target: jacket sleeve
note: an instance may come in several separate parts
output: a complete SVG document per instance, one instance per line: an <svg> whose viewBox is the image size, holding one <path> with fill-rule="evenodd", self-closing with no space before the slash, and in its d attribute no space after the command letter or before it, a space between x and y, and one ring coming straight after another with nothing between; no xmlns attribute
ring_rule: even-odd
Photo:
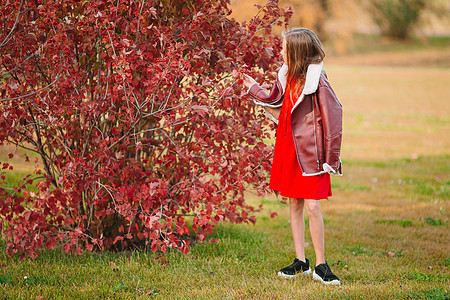
<svg viewBox="0 0 450 300"><path fill-rule="evenodd" d="M247 93L253 98L255 103L259 105L273 107L281 107L283 100L283 88L278 78L273 85L269 94L266 93L263 88L256 83L250 87Z"/></svg>
<svg viewBox="0 0 450 300"><path fill-rule="evenodd" d="M324 138L325 162L323 168L331 173L338 174L342 174L341 166L340 153L342 137L342 107L333 90L326 79L325 84L320 86L318 90L318 99L322 117L322 122ZM329 169L330 166L332 170Z"/></svg>

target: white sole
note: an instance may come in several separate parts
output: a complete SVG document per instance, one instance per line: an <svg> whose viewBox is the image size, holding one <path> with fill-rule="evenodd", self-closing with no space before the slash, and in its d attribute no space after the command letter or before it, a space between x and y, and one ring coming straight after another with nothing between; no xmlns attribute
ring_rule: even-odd
<svg viewBox="0 0 450 300"><path fill-rule="evenodd" d="M278 276L288 279L292 279L299 275L303 274L304 275L310 275L311 273L311 268L310 268L306 271L300 272L294 275L291 275L285 274L280 271L278 272Z"/></svg>
<svg viewBox="0 0 450 300"><path fill-rule="evenodd" d="M340 281L338 280L328 281L324 281L314 270L313 276L313 280L317 280L321 282L326 285L340 285Z"/></svg>

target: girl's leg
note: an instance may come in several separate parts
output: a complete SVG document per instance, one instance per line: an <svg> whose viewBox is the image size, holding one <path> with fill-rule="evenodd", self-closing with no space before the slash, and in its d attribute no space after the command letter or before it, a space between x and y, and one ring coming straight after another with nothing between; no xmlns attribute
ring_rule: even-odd
<svg viewBox="0 0 450 300"><path fill-rule="evenodd" d="M304 199L290 198L290 221L295 250L297 259L302 260L300 261L305 262L305 253L304 248L305 248L304 244L305 226L303 210L304 204Z"/></svg>
<svg viewBox="0 0 450 300"><path fill-rule="evenodd" d="M325 263L324 252L324 225L320 205L320 201L316 200L304 200L307 213L309 218L310 232L313 243L316 256L316 266L320 264ZM291 210L292 213L292 207Z"/></svg>

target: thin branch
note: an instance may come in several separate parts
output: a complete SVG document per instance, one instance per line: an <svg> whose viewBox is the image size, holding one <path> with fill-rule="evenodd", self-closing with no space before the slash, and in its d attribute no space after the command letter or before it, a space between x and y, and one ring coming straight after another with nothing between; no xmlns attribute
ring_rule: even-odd
<svg viewBox="0 0 450 300"><path fill-rule="evenodd" d="M163 129L172 127L189 122L192 119L190 118L183 121L176 123L174 123L168 126L165 126L156 128L152 128L144 130L141 131L134 134L135 135L139 135L144 133L149 132L160 130L164 130Z"/></svg>
<svg viewBox="0 0 450 300"><path fill-rule="evenodd" d="M136 37L136 43L138 46L139 48L139 42L140 26L140 17L141 19L143 9L145 5L145 0L143 0L142 3L142 4L138 18L137 26Z"/></svg>
<svg viewBox="0 0 450 300"><path fill-rule="evenodd" d="M1 47L5 46L7 42L8 42L11 37L10 37L13 32L14 31L19 20L19 16L21 12L21 9L23 5L23 0L21 0L21 1L16 18L15 22L11 30L0 45L0 47Z"/></svg>
<svg viewBox="0 0 450 300"><path fill-rule="evenodd" d="M28 97L36 94L43 90L44 90L50 87L56 83L59 80L60 76L59 74L58 74L53 82L42 88L32 93L16 97L12 98L0 99L0 101L10 101Z"/></svg>
<svg viewBox="0 0 450 300"><path fill-rule="evenodd" d="M32 148L28 148L28 147L22 145L21 143L10 140L6 140L8 144L9 143L15 145L16 145L16 146L29 151L34 152L38 154L41 154L38 151ZM34 141L33 139L33 143L37 143Z"/></svg>
<svg viewBox="0 0 450 300"><path fill-rule="evenodd" d="M39 151L46 171L47 171L48 175L52 177L51 181L55 187L57 187L57 183L54 174L51 172L49 163L47 160L48 157L44 150L40 132L39 126L36 125L39 123L37 123L31 110L31 107L28 107L29 112L31 117L33 120L37 141Z"/></svg>
<svg viewBox="0 0 450 300"><path fill-rule="evenodd" d="M3 65L7 71L6 73L1 74L1 76L6 75L4 74L9 74L12 76L11 72L15 71L17 69L24 63L28 60L36 56L37 55L36 52L42 52L44 48L48 43L48 39L32 53L18 64L15 65L13 69L9 70L7 68L3 62ZM18 80L17 78L14 79Z"/></svg>
<svg viewBox="0 0 450 300"><path fill-rule="evenodd" d="M110 196L112 200L115 207L116 212L118 211L117 206L117 204L114 197L108 188L109 187L107 187L101 183L97 179L96 183L105 189Z"/></svg>
<svg viewBox="0 0 450 300"><path fill-rule="evenodd" d="M248 42L252 40L256 35L256 34L265 29L265 28L258 29L263 22L265 20L261 20L260 24L259 23L252 37L248 39L247 38L247 33L244 39L242 39L238 46L237 45L236 49L239 49L241 45L244 41L248 41ZM281 19L281 17L280 17L275 20L275 21L270 24L273 25Z"/></svg>

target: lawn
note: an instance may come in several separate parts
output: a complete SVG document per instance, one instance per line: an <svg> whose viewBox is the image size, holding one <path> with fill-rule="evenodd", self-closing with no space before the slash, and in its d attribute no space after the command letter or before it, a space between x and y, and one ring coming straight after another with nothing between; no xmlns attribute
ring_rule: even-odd
<svg viewBox="0 0 450 300"><path fill-rule="evenodd" d="M59 250L47 251L35 260L21 260L5 256L5 245L0 243L0 299L299 299L449 299L450 273L449 213L450 185L450 100L449 96L450 68L438 66L429 67L421 61L416 65L394 65L381 63L383 57L379 57L376 64L364 64L347 58L340 60L336 58L325 64L328 77L344 107L344 133L342 154L344 177L333 177L333 197L321 203L325 222L326 259L340 279L343 285L327 287L304 276L291 280L277 278L276 271L292 262L294 253L290 231L288 207L271 194L262 200L252 191L247 191L247 200L256 205L263 203L266 210L259 213L256 225L244 225L220 224L210 238L218 239L218 243L194 244L187 256L174 251L164 254L139 251L120 253L86 253L81 256L67 255ZM308 232L306 255L314 262L314 249ZM419 51L396 51L394 55L415 53ZM275 218L269 217L272 212L278 212Z"/></svg>

